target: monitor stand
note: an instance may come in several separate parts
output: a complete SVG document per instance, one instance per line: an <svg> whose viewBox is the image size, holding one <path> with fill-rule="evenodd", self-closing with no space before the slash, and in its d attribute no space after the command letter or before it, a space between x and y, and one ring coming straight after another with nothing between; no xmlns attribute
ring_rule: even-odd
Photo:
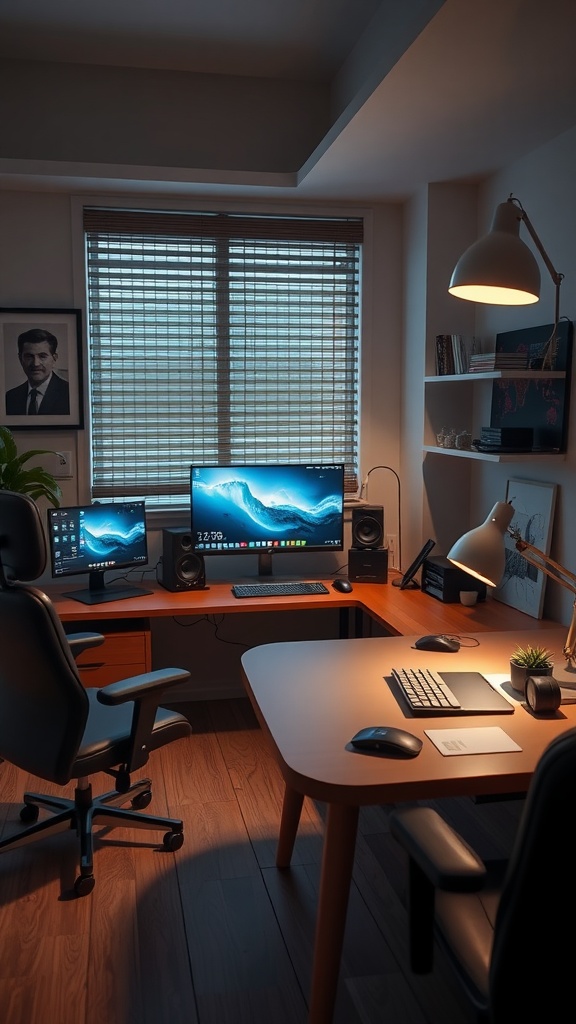
<svg viewBox="0 0 576 1024"><path fill-rule="evenodd" d="M66 597L88 605L98 604L136 597L153 593L149 590L128 585L105 584L104 571L94 571L89 573L89 588L62 594Z"/></svg>
<svg viewBox="0 0 576 1024"><path fill-rule="evenodd" d="M266 551L262 551L258 553L258 577L269 577L273 576L272 555L272 551L268 550Z"/></svg>

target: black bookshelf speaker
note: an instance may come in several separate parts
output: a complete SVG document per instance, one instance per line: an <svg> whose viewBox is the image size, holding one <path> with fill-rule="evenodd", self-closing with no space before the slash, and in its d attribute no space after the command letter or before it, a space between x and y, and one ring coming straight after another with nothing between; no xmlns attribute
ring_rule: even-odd
<svg viewBox="0 0 576 1024"><path fill-rule="evenodd" d="M374 549L366 549L351 548L348 552L348 576L350 581L360 583L388 583L388 548L381 547Z"/></svg>
<svg viewBox="0 0 576 1024"><path fill-rule="evenodd" d="M205 566L203 556L193 551L192 546L192 538L190 532L183 529L174 528L162 530L162 558L159 575L159 583L167 590L173 592L205 588L206 584Z"/></svg>
<svg viewBox="0 0 576 1024"><path fill-rule="evenodd" d="M352 509L352 548L359 549L369 549L382 547L384 540L384 511L383 506L365 506Z"/></svg>

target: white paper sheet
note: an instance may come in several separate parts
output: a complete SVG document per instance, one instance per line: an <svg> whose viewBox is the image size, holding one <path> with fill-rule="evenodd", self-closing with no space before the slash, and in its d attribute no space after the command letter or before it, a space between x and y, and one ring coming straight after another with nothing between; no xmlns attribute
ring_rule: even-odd
<svg viewBox="0 0 576 1024"><path fill-rule="evenodd" d="M444 756L522 751L521 747L514 741L499 727L456 727L448 729L426 729L425 733Z"/></svg>

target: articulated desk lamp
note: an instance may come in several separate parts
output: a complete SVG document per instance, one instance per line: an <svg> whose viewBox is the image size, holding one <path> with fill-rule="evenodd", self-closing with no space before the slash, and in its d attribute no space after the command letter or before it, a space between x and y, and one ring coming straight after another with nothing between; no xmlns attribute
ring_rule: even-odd
<svg viewBox="0 0 576 1024"><path fill-rule="evenodd" d="M531 369L553 369L556 354L560 287L564 275L556 271L519 200L510 195L507 201L497 206L490 232L469 247L459 259L453 272L448 291L457 297L477 302L502 305L523 305L537 302L540 297L540 271L534 256L526 244L519 238L520 224L524 223L555 285L555 310L553 332L543 348L541 356L531 364Z"/></svg>
<svg viewBox="0 0 576 1024"><path fill-rule="evenodd" d="M470 574L491 586L497 586L503 576L505 565L505 553L504 538L507 534L514 540L516 548L529 563L576 595L576 575L566 569L543 552L523 539L518 530L509 527L515 511L511 503L497 502L483 524L462 536L452 547L447 556L450 561ZM576 598L570 626L563 650L571 669L576 668Z"/></svg>

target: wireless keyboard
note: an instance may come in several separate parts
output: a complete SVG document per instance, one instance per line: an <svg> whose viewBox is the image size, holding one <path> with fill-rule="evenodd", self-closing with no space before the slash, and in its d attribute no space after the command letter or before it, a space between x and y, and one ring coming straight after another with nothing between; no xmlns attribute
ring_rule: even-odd
<svg viewBox="0 0 576 1024"><path fill-rule="evenodd" d="M236 598L249 598L309 595L329 593L328 589L322 582L307 582L303 583L276 583L254 584L236 584L232 586L232 592Z"/></svg>
<svg viewBox="0 0 576 1024"><path fill-rule="evenodd" d="M441 677L430 669L393 669L392 673L404 696L414 714L431 714L439 712L445 713L461 707L460 702Z"/></svg>
<svg viewBox="0 0 576 1024"><path fill-rule="evenodd" d="M506 714L514 714L514 705L478 671L444 670L437 672L427 669L392 669L392 678L414 716L450 715L455 716Z"/></svg>

